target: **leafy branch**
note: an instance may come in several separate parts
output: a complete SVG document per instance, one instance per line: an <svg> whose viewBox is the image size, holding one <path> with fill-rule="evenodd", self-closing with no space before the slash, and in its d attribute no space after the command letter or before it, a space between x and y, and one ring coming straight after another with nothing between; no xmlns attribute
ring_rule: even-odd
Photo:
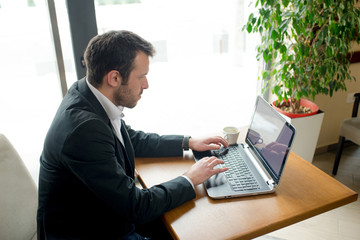
<svg viewBox="0 0 360 240"><path fill-rule="evenodd" d="M270 78L269 86L280 101L289 99L292 101L296 101L303 97L314 99L317 94L331 95L338 90L346 90L346 82L356 79L350 75L350 62L348 56L352 41L360 42L359 34L360 18L360 12L356 5L359 0L349 1L327 0L256 0L255 5L257 11L249 15L247 23L244 27L249 33L259 33L261 37L261 43L257 48L257 59L271 64L271 68L263 71L261 75L262 79Z"/></svg>

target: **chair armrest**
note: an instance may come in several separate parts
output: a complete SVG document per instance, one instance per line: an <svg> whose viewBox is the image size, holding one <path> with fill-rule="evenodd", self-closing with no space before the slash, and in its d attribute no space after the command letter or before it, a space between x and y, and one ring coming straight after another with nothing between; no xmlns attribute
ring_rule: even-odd
<svg viewBox="0 0 360 240"><path fill-rule="evenodd" d="M359 104L360 100L360 93L355 93L354 95L355 99L353 107L352 116L353 117L357 117L358 113Z"/></svg>

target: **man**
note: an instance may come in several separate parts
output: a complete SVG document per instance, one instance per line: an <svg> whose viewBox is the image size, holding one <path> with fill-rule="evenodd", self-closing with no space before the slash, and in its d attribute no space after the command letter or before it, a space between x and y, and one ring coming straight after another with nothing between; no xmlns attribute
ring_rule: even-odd
<svg viewBox="0 0 360 240"><path fill-rule="evenodd" d="M156 134L149 134L131 129L122 119L122 111L124 107L131 108L135 107L144 89L148 88L147 74L149 70L149 57L153 56L154 50L151 44L133 33L126 31L112 31L95 37L90 41L84 55L88 75L74 84L62 101L46 137L40 161L38 224L38 239L143 239L134 230L135 224L144 223L157 218L166 212L190 200L195 197L194 185L200 184L213 175L228 170L224 168L212 169L218 164L223 162L216 158L205 158L194 164L184 175L149 189L137 189L134 180L134 156L142 157L182 156L184 150L191 149L200 151L218 149L221 145L228 146L227 142L221 137L213 137L205 139L198 139L175 135L160 136Z"/></svg>

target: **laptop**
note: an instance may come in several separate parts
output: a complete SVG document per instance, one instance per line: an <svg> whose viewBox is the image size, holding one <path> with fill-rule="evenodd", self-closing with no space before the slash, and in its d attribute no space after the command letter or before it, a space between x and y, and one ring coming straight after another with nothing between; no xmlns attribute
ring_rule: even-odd
<svg viewBox="0 0 360 240"><path fill-rule="evenodd" d="M212 176L204 183L208 196L215 199L232 198L252 195L265 194L274 192L280 181L285 165L295 134L295 128L288 122L259 95L256 100L255 109L245 139L245 143L229 146L229 148L212 151L207 151L201 152L193 151L195 162L206 156L216 156L224 160L225 164L222 164L215 167L229 167L229 170Z"/></svg>

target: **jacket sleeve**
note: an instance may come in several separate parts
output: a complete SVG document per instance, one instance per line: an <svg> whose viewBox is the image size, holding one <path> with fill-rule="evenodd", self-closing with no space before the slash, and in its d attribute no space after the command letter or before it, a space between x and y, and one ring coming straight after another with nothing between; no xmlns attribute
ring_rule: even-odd
<svg viewBox="0 0 360 240"><path fill-rule="evenodd" d="M182 142L184 137L183 135L163 135L161 136L157 134L153 133L145 133L141 131L137 131L133 130L129 125L125 125L128 135L132 142L136 157L164 157L183 156ZM122 124L126 124L123 120Z"/></svg>
<svg viewBox="0 0 360 240"><path fill-rule="evenodd" d="M62 163L96 196L112 208L120 215L135 222L145 222L160 216L166 212L194 198L195 193L190 183L182 177L178 177L165 183L142 190L137 188L132 178L128 177L125 173L124 164L125 159L117 159L115 153L114 136L110 128L103 121L95 119L90 119L76 127L67 139L62 150ZM147 138L144 134L140 134L138 139ZM154 138L161 142L158 138L150 135L150 139Z"/></svg>

